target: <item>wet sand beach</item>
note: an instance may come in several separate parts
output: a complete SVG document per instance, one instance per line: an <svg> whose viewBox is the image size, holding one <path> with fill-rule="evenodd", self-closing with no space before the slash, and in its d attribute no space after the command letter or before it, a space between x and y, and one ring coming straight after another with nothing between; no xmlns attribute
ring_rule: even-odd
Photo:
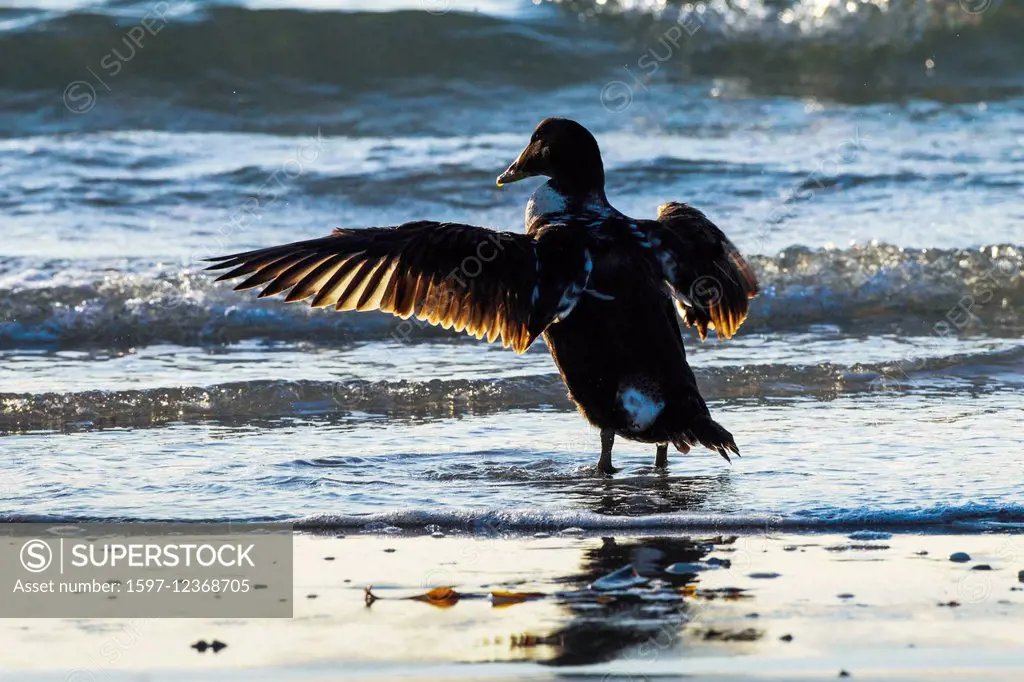
<svg viewBox="0 0 1024 682"><path fill-rule="evenodd" d="M295 537L294 619L252 620L4 620L0 667L11 680L192 680L225 679L324 680L342 679L489 680L522 679L837 679L844 670L855 680L976 679L1017 680L1024 665L1024 585L1017 574L1024 568L1024 542L1019 535L896 534L865 532L841 534L745 534L737 536L601 536L569 530L551 535L492 538L460 534L357 534L348 536L300 534ZM216 653L195 643L226 644ZM967 553L968 561L950 561L954 553Z"/></svg>

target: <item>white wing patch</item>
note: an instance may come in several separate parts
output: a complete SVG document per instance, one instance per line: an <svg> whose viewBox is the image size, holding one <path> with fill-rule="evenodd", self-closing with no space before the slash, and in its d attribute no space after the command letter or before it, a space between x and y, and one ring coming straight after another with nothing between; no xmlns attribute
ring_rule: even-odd
<svg viewBox="0 0 1024 682"><path fill-rule="evenodd" d="M587 291L587 287L593 268L593 263L591 255L588 249L584 249L584 260L583 269L578 279L567 287L560 300L554 317L552 323L560 322L566 318L575 308L582 294Z"/></svg>
<svg viewBox="0 0 1024 682"><path fill-rule="evenodd" d="M629 421L628 427L631 432L641 432L651 427L665 407L665 402L660 395L652 395L635 386L629 386L624 384L620 386L617 398Z"/></svg>
<svg viewBox="0 0 1024 682"><path fill-rule="evenodd" d="M661 240L655 235L646 233L640 226L633 221L629 221L628 225L631 233L637 240L640 246L655 251L657 259L662 268L665 279L669 281L675 281L676 275L676 263L669 253L660 249L661 245Z"/></svg>

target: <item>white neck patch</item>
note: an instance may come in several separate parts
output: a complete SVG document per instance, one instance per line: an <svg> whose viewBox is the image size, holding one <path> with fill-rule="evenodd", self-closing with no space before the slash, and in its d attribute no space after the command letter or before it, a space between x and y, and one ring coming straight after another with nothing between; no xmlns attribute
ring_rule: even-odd
<svg viewBox="0 0 1024 682"><path fill-rule="evenodd" d="M558 220L564 217L569 205L569 198L555 189L549 181L544 183L537 188L528 201L525 213L525 225L527 229L539 218L544 218L548 220ZM587 198L582 207L582 213L589 217L604 219L612 215L615 211L600 195L594 194Z"/></svg>
<svg viewBox="0 0 1024 682"><path fill-rule="evenodd" d="M528 201L525 213L525 225L527 230L536 219L543 217L560 216L564 214L568 206L568 200L564 195L553 188L549 182L545 182L535 190Z"/></svg>

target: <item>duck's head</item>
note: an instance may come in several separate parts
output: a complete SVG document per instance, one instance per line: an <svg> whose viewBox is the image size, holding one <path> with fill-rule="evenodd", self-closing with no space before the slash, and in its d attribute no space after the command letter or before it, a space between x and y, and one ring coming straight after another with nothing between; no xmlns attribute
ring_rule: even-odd
<svg viewBox="0 0 1024 682"><path fill-rule="evenodd" d="M496 179L499 186L535 176L545 176L551 179L553 185L564 194L581 196L596 193L604 195L604 169L599 147L594 137L584 126L573 120L561 118L548 118L540 122L534 131L528 144L515 161Z"/></svg>

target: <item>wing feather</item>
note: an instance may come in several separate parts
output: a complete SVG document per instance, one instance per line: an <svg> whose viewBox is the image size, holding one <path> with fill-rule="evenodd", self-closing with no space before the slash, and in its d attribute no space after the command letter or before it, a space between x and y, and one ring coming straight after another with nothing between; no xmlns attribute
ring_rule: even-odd
<svg viewBox="0 0 1024 682"><path fill-rule="evenodd" d="M318 252L304 257L299 257L279 274L275 276L274 280L267 285L259 295L260 298L276 295L291 288L330 256Z"/></svg>
<svg viewBox="0 0 1024 682"><path fill-rule="evenodd" d="M359 263L358 267L353 271L337 301L335 309L340 312L357 310L357 301L365 289L369 279L380 264L377 260L367 260Z"/></svg>
<svg viewBox="0 0 1024 682"><path fill-rule="evenodd" d="M344 256L335 255L329 257L298 282L286 297L285 302L292 302L304 300L318 291L330 280L332 275L345 260Z"/></svg>
<svg viewBox="0 0 1024 682"><path fill-rule="evenodd" d="M740 253L719 228L698 210L686 204L672 202L659 206L658 221L637 221L636 230L642 244L656 255L665 280L676 299L677 308L687 324L696 328L702 340L706 339L708 330L713 329L721 340L731 338L747 317L750 299L758 294L759 286L755 273Z"/></svg>
<svg viewBox="0 0 1024 682"><path fill-rule="evenodd" d="M237 291L256 287L271 281L294 264L300 256L289 254L276 259L268 265L257 269L251 276L235 287Z"/></svg>
<svg viewBox="0 0 1024 682"><path fill-rule="evenodd" d="M352 272L363 262L358 259L359 254L355 254L350 257L346 257L331 277L322 287L313 299L311 306L315 308L334 306L337 302Z"/></svg>
<svg viewBox="0 0 1024 682"><path fill-rule="evenodd" d="M273 253L259 258L255 258L250 261L235 259L224 264L224 267L233 267L234 269L217 277L215 281L222 281L239 277L259 270L282 258L281 254Z"/></svg>
<svg viewBox="0 0 1024 682"><path fill-rule="evenodd" d="M312 307L334 306L338 311L382 310L407 320L410 316L491 341L498 340L522 353L551 321L552 314L535 306L531 294L538 282L536 241L528 235L499 232L469 225L420 221L393 227L337 230L330 236L211 259L211 270L231 269L217 278L222 281L246 277L235 289L262 287L260 298L287 292L286 302L309 300ZM551 282L557 288L561 281L574 281L575 272ZM546 272L560 273L559 262L543 267ZM573 268L575 261L568 257L566 267ZM552 292L552 299L562 295L560 290ZM495 257L483 259L493 251Z"/></svg>
<svg viewBox="0 0 1024 682"><path fill-rule="evenodd" d="M383 297L389 278L393 275L396 263L391 257L385 257L367 282L363 292L356 304L356 309L360 311L369 311L381 309Z"/></svg>

